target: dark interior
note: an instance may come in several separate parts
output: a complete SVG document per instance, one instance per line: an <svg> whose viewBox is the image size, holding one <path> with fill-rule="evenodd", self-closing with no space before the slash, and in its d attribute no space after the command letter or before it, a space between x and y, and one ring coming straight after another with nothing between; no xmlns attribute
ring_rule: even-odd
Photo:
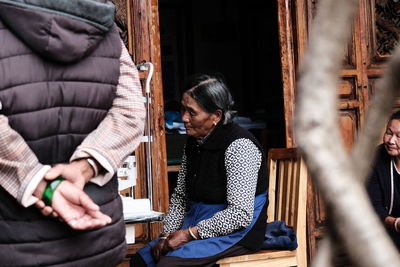
<svg viewBox="0 0 400 267"><path fill-rule="evenodd" d="M159 9L162 63L162 69L165 111L180 111L179 107L182 85L187 76L197 73L219 73L223 75L235 99L235 109L240 117L245 117L255 123L256 127L248 129L258 138L266 152L270 147L285 147L285 140L283 98L278 33L277 9L275 1L206 0L201 1L189 0L159 0ZM178 164L186 136L168 132L167 137L168 164Z"/></svg>

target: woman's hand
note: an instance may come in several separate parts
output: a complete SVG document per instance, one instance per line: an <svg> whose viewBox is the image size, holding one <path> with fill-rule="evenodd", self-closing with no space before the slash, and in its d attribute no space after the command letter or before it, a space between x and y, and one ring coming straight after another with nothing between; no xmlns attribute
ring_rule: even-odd
<svg viewBox="0 0 400 267"><path fill-rule="evenodd" d="M396 232L400 232L400 217L397 217L394 221L393 225L394 223L394 229Z"/></svg>
<svg viewBox="0 0 400 267"><path fill-rule="evenodd" d="M187 243L188 242L193 240L192 236L189 233L188 229L181 229L183 230L179 230L169 235L165 243L165 250L169 251L174 250Z"/></svg>
<svg viewBox="0 0 400 267"><path fill-rule="evenodd" d="M392 229L395 231L399 233L400 231L400 217L397 217L387 216L384 221L387 228Z"/></svg>
<svg viewBox="0 0 400 267"><path fill-rule="evenodd" d="M161 238L152 248L152 253L154 258L156 262L159 260L161 255L165 255L168 251L166 247L166 237L161 237Z"/></svg>

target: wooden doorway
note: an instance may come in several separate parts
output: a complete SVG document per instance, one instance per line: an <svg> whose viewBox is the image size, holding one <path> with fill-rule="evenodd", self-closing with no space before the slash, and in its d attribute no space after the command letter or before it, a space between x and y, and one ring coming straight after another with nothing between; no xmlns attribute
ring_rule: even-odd
<svg viewBox="0 0 400 267"><path fill-rule="evenodd" d="M152 97L152 134L153 138L152 163L154 194L153 198L155 210L166 211L168 206L167 155L164 116L165 106L170 107L170 101L179 101L181 86L187 75L202 72L219 72L224 75L236 99L238 115L265 122L265 131L253 129L254 133L264 145L266 151L271 147L285 147L285 132L283 110L283 102L278 39L277 4L273 1L260 1L250 0L243 9L243 2L236 0L209 0L200 2L191 0L113 0L117 5L122 35L135 63L150 61L155 64L155 74L151 85ZM158 235L161 229L161 224L150 224L139 226L136 236L137 243L131 247L131 253ZM136 197L146 197L146 183L145 152L143 144L136 152L138 160L138 183L135 189Z"/></svg>
<svg viewBox="0 0 400 267"><path fill-rule="evenodd" d="M285 147L285 140L282 87L280 66L278 32L277 5L275 1L261 1L251 0L244 3L238 0L207 0L203 1L185 0L159 0L161 52L163 77L164 105L166 112L179 112L180 98L185 79L190 75L197 73L219 73L224 76L235 98L235 107L239 116L249 120L257 126L250 129L262 144L265 151L273 147ZM180 158L182 150L182 137L176 136L174 130L166 134L168 163L177 164L175 158ZM170 172L170 182L172 190L176 172Z"/></svg>

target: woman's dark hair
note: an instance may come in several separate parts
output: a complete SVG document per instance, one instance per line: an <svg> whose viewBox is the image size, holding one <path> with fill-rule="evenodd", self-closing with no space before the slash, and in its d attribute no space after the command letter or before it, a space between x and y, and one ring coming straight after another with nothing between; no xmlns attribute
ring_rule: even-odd
<svg viewBox="0 0 400 267"><path fill-rule="evenodd" d="M389 119L389 122L393 120L400 120L400 110L398 111L397 111L393 113L392 114Z"/></svg>
<svg viewBox="0 0 400 267"><path fill-rule="evenodd" d="M210 113L214 113L218 109L222 110L223 116L222 122L225 124L232 122L232 120L236 113L232 108L234 104L234 101L232 96L222 77L215 75L202 74L190 77L186 84L184 92L189 94L206 112Z"/></svg>

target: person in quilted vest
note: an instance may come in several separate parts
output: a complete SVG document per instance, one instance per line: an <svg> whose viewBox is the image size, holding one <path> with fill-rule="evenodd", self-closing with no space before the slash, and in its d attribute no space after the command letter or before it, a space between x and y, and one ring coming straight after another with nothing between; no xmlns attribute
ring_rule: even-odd
<svg viewBox="0 0 400 267"><path fill-rule="evenodd" d="M121 262L126 253L125 230L122 212L122 203L118 193L116 171L126 157L136 149L143 134L145 113L138 72L120 38L114 20L115 6L108 0L0 0L0 229L0 266L114 266Z"/></svg>

